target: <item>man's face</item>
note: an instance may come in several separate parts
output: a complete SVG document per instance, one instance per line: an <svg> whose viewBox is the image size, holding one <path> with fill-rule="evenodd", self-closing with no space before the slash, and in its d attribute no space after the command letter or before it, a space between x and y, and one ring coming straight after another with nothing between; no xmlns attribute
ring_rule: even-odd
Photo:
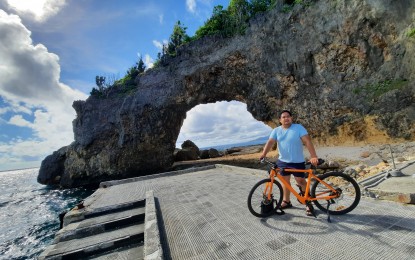
<svg viewBox="0 0 415 260"><path fill-rule="evenodd" d="M280 119L279 119L281 124L284 126L288 126L292 124L292 118L289 113L285 112L283 114L282 112Z"/></svg>

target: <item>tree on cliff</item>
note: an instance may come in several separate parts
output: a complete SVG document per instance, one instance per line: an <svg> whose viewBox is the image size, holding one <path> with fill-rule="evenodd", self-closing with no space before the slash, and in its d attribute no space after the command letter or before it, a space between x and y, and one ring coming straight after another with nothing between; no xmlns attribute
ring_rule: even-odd
<svg viewBox="0 0 415 260"><path fill-rule="evenodd" d="M146 67L145 66L141 56L140 57L140 58L138 62L137 62L131 67L129 69L126 76L131 77L129 78L135 79L139 74L144 72Z"/></svg>
<svg viewBox="0 0 415 260"><path fill-rule="evenodd" d="M214 7L212 17L208 20L207 20L203 26L198 29L195 33L195 37L196 39L201 38L204 36L216 34L220 33L225 31L227 18L229 16L227 10L223 10L223 6L219 5Z"/></svg>
<svg viewBox="0 0 415 260"><path fill-rule="evenodd" d="M146 67L143 61L141 55L140 58L137 64L137 69L139 73L143 73L145 71Z"/></svg>
<svg viewBox="0 0 415 260"><path fill-rule="evenodd" d="M112 88L122 89L124 93L129 91L135 87L135 78L140 74L144 72L146 67L140 55L139 61L134 65L127 70L126 74L123 78L118 80L115 76L109 77L100 76L96 76L96 81L97 89L93 88L89 95L98 97L102 97L107 96Z"/></svg>
<svg viewBox="0 0 415 260"><path fill-rule="evenodd" d="M178 47L187 42L190 41L190 37L188 36L186 32L187 28L182 25L180 21L176 21L178 22L174 25L173 31L169 39L169 42L167 48L167 54L173 57L177 55L176 51Z"/></svg>
<svg viewBox="0 0 415 260"><path fill-rule="evenodd" d="M262 12L264 12L274 7L276 3L276 0L252 0L251 2L250 0L249 12L251 17L256 14Z"/></svg>
<svg viewBox="0 0 415 260"><path fill-rule="evenodd" d="M204 25L197 30L193 39L198 39L205 36L218 34L226 37L230 37L236 34L244 34L249 19L258 13L266 11L274 7L276 3L276 0L253 0L249 1L243 0L231 0L227 10L220 5L214 7L212 15L205 23Z"/></svg>
<svg viewBox="0 0 415 260"><path fill-rule="evenodd" d="M146 67L145 66L141 56L140 56L139 60L133 66L128 69L126 74L124 78L120 79L117 83L118 84L125 88L125 87L134 86L135 84L135 78L140 74L144 72Z"/></svg>
<svg viewBox="0 0 415 260"><path fill-rule="evenodd" d="M101 97L102 97L109 93L108 92L109 87L111 87L115 81L115 79L109 83L111 81L106 79L108 78L104 76L96 76L95 80L97 88L94 87L90 93L90 95Z"/></svg>
<svg viewBox="0 0 415 260"><path fill-rule="evenodd" d="M250 17L249 15L250 5L247 1L243 0L231 0L228 7L228 11L230 16L230 22L229 26L232 28L232 32L235 34L243 34L247 26L247 21L248 21Z"/></svg>
<svg viewBox="0 0 415 260"><path fill-rule="evenodd" d="M175 57L177 54L177 48L178 48L185 43L190 41L191 37L187 35L186 31L187 29L188 28L181 24L180 20L179 19L174 26L173 31L169 38L169 41L167 45L168 46L164 45L163 46L161 54L159 51L158 56L156 62L154 63L154 67L161 65L166 55L170 56L171 57Z"/></svg>

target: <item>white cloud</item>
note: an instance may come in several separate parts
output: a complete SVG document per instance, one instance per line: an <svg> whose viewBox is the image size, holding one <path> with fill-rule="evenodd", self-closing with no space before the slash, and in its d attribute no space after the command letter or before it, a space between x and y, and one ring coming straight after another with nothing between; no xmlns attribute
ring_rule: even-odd
<svg viewBox="0 0 415 260"><path fill-rule="evenodd" d="M9 100L31 104L44 106L63 102L68 102L68 97L86 98L80 91L76 91L59 82L60 72L59 57L52 53L48 52L47 48L41 44L33 45L30 32L21 22L20 18L15 15L9 15L0 9L0 35L2 40L0 44L1 67L5 69L0 70L0 95Z"/></svg>
<svg viewBox="0 0 415 260"><path fill-rule="evenodd" d="M246 104L235 101L230 102L219 102L211 104L198 105L188 112L177 141L179 147L184 140L191 140L200 147L204 147L211 146L238 143L252 140L269 135L271 128L263 123L254 119L252 115L247 111Z"/></svg>
<svg viewBox="0 0 415 260"><path fill-rule="evenodd" d="M163 40L162 42L155 40L152 41L154 46L159 50L162 51L163 49L163 45L166 46L167 46L168 42L168 40Z"/></svg>
<svg viewBox="0 0 415 260"><path fill-rule="evenodd" d="M140 54L142 53L137 53L138 59L142 59L146 67L146 69L152 68L154 64L154 61L149 54L144 55L144 57Z"/></svg>
<svg viewBox="0 0 415 260"><path fill-rule="evenodd" d="M17 100L29 103L35 100L37 104L41 104L45 99L56 99L60 89L55 87L59 78L60 68L58 62L58 57L54 54L47 51L46 47L40 44L33 45L30 37L30 33L22 23L19 17L15 15L7 15L4 11L0 10L0 34L2 39L1 43L0 52L2 59L1 63L4 69L0 70L1 86L0 94L5 97L12 100Z"/></svg>
<svg viewBox="0 0 415 260"><path fill-rule="evenodd" d="M49 52L45 46L41 44L34 45L31 38L31 33L22 23L19 17L15 15L9 15L0 9L0 57L2 57L0 61L0 96L7 107L0 107L1 114L8 113L12 114L8 123L17 127L28 127L35 133L30 137L24 137L0 144L0 151L5 151L0 154L0 166L9 165L13 162L23 162L28 157L37 157L40 161L47 155L63 146L67 145L73 141L72 121L75 117L75 112L71 107L74 100L81 100L87 97L84 93L73 89L59 81L60 73L59 56ZM32 120L24 119L22 114L31 115Z"/></svg>
<svg viewBox="0 0 415 260"><path fill-rule="evenodd" d="M154 65L154 61L149 54L147 54L144 56L144 60L143 60L146 66L146 68L152 68Z"/></svg>
<svg viewBox="0 0 415 260"><path fill-rule="evenodd" d="M162 14L160 14L159 17L159 23L162 24L163 24L164 19L164 15Z"/></svg>
<svg viewBox="0 0 415 260"><path fill-rule="evenodd" d="M32 125L29 121L25 120L22 115L16 115L11 117L8 123L12 125L23 127L31 127Z"/></svg>
<svg viewBox="0 0 415 260"><path fill-rule="evenodd" d="M186 0L186 7L189 12L194 13L195 13L196 9L196 0Z"/></svg>
<svg viewBox="0 0 415 260"><path fill-rule="evenodd" d="M17 12L21 16L32 19L38 22L43 22L49 18L56 15L62 8L65 4L65 0L32 0L28 1L16 0L7 0L9 7Z"/></svg>
<svg viewBox="0 0 415 260"><path fill-rule="evenodd" d="M12 99L8 100L3 96L3 102L7 103L9 105L6 107L0 107L0 116L9 112L12 113L16 114L17 113L21 113L25 114L30 115L32 114L32 110L33 106L25 104L23 104L19 101L15 99L13 101ZM0 85L1 87L1 83ZM0 96L1 98L1 94Z"/></svg>
<svg viewBox="0 0 415 260"><path fill-rule="evenodd" d="M10 111L11 109L8 107L3 107L5 108L0 107L0 115L4 114Z"/></svg>

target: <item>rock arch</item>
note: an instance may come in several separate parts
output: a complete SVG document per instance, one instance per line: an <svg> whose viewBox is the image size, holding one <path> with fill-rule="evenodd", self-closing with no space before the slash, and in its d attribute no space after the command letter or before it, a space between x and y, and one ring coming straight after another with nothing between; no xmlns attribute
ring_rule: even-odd
<svg viewBox="0 0 415 260"><path fill-rule="evenodd" d="M413 124L415 120L414 48L413 41L404 34L415 10L413 1L407 1L396 4L386 0L377 2L356 0L351 4L337 4L333 2L319 1L308 7L297 5L292 12L282 13L278 6L275 10L253 18L245 35L232 38L208 37L182 47L175 58L167 59L162 67L150 70L136 79L137 90L132 94L114 93L106 98L89 97L86 101L77 101L72 104L78 115L73 122L75 141L44 159L38 177L39 182L45 184L58 184L65 187L74 187L109 180L155 173L167 170L173 162L173 153L176 141L187 112L196 105L220 101L236 100L246 103L248 110L256 120L262 121L272 126L278 110L285 108L292 109L311 134L324 140L334 135L344 134L354 141L364 141L370 130L363 119L370 115L372 128L384 133L387 137L414 139ZM405 82L398 89L387 91L374 98L368 88L374 84L381 84L387 80Z"/></svg>

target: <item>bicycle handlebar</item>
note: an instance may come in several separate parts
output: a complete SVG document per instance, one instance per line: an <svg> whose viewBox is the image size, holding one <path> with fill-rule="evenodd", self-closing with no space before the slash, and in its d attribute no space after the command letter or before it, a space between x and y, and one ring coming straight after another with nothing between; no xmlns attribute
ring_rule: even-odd
<svg viewBox="0 0 415 260"><path fill-rule="evenodd" d="M273 166L274 166L275 163L270 161L265 158L262 158L260 161L260 163L267 163ZM318 160L318 164L316 165L320 165L324 163L326 161L323 159L319 158ZM312 165L311 164L309 161L304 164L308 165Z"/></svg>
<svg viewBox="0 0 415 260"><path fill-rule="evenodd" d="M267 163L273 166L274 166L274 163L270 161L265 158L262 158L260 161L260 163Z"/></svg>

